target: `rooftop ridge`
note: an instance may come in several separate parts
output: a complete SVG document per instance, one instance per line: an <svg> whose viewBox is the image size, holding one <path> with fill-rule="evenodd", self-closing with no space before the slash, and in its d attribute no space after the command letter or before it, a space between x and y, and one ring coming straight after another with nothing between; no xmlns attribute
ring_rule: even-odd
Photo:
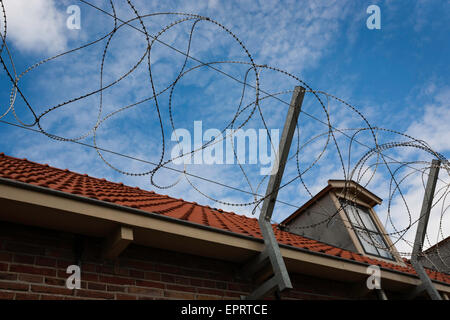
<svg viewBox="0 0 450 320"><path fill-rule="evenodd" d="M136 186L136 187L131 186L127 185L122 182L116 182L108 180L104 178L101 178L89 175L85 173L81 173L67 169L63 169L53 166L50 165L46 163L44 164L30 160L26 158L20 158L8 155L4 154L6 153L1 152L0 157L3 157L15 160L28 162L38 166L44 167L62 172L65 172L82 177L86 177L97 180L97 181L101 182L105 182L123 187L129 188L136 189L147 192L153 192L155 191L151 190L142 189Z"/></svg>
<svg viewBox="0 0 450 320"><path fill-rule="evenodd" d="M177 198L167 195L157 193L153 190L142 189L138 187L134 187L126 185L122 182L115 182L110 180L89 175L85 173L81 173L67 169L62 169L48 164L44 164L30 160L26 158L20 158L8 155L7 156L4 152L0 152L0 157L3 157L19 161L23 161L34 164L34 165L42 167L43 166L49 169L58 170L56 171L64 172L82 177L88 177L96 180L99 182L104 182L120 186L121 187L129 188L141 191L141 192L155 194L169 198L175 200L183 201L183 202L202 207L207 209L219 211L221 213L226 213L234 215L243 216L230 211L226 211L222 209L218 209L212 208L208 205L200 204L194 201L189 201L181 198Z"/></svg>

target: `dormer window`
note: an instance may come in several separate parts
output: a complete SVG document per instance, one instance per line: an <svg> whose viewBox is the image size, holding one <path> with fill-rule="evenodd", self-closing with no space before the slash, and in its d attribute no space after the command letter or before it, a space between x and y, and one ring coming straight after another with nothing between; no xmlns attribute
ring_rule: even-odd
<svg viewBox="0 0 450 320"><path fill-rule="evenodd" d="M340 199L340 202L345 211L359 240L366 253L394 260L393 257L389 251L388 247L380 231L377 227L371 216L368 208L346 200Z"/></svg>
<svg viewBox="0 0 450 320"><path fill-rule="evenodd" d="M354 181L334 180L329 180L328 185L292 214L281 223L290 232L329 244L339 248L359 253L363 255L404 265L404 262L394 246L373 208L377 205L381 204L382 200L374 194Z"/></svg>

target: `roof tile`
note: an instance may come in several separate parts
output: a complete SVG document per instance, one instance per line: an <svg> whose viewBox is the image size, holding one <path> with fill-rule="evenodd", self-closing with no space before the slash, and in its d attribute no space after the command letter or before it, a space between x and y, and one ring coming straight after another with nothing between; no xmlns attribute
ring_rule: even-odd
<svg viewBox="0 0 450 320"><path fill-rule="evenodd" d="M194 202L189 202L137 188L127 186L122 183L116 183L82 174L72 172L67 169L63 170L26 160L12 157L0 153L0 177L40 186L46 188L78 195L88 198L109 202L116 204L191 222L257 238L262 238L257 219L235 214L234 212L229 212L200 205ZM335 247L285 231L280 230L277 225L273 225L275 235L279 243L295 247L359 262L378 265L384 268L415 275L414 269L408 264L403 266L363 256L359 254ZM450 275L426 269L433 279L450 284Z"/></svg>

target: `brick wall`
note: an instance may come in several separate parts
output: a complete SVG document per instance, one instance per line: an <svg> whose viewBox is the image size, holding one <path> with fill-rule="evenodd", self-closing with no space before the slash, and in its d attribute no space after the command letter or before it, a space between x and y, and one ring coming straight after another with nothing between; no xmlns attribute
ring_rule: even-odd
<svg viewBox="0 0 450 320"><path fill-rule="evenodd" d="M81 289L72 290L65 288L65 282L68 276L66 269L69 265L77 264L74 251L76 236L72 234L0 222L0 299L167 299L238 299L242 295L251 291L252 286L248 281L239 279L239 266L228 262L152 248L134 245L130 245L116 262L104 261L99 258L101 239L83 238L84 248L81 265ZM294 289L282 294L284 299L340 299L348 297L348 286L343 283L294 274L292 278Z"/></svg>

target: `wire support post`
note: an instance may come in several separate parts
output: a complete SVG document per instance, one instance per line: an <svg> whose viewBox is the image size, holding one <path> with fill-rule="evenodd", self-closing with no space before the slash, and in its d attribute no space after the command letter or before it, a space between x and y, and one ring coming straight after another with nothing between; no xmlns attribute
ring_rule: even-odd
<svg viewBox="0 0 450 320"><path fill-rule="evenodd" d="M439 173L439 169L441 164L440 160L433 159L428 178L421 210L414 244L411 259L411 264L423 283L414 290L413 295L415 296L425 290L432 300L442 300L442 298L426 272L421 261L423 257L422 248L426 232L436 186Z"/></svg>
<svg viewBox="0 0 450 320"><path fill-rule="evenodd" d="M266 195L262 207L258 221L263 238L265 246L264 250L244 267L244 272L253 274L259 270L270 265L273 275L252 292L244 299L251 300L256 300L262 298L270 293L278 292L279 293L286 289L292 288L291 281L277 242L272 225L270 223L278 193L288 156L306 90L302 86L297 86L294 90L285 123L277 155L267 188Z"/></svg>

